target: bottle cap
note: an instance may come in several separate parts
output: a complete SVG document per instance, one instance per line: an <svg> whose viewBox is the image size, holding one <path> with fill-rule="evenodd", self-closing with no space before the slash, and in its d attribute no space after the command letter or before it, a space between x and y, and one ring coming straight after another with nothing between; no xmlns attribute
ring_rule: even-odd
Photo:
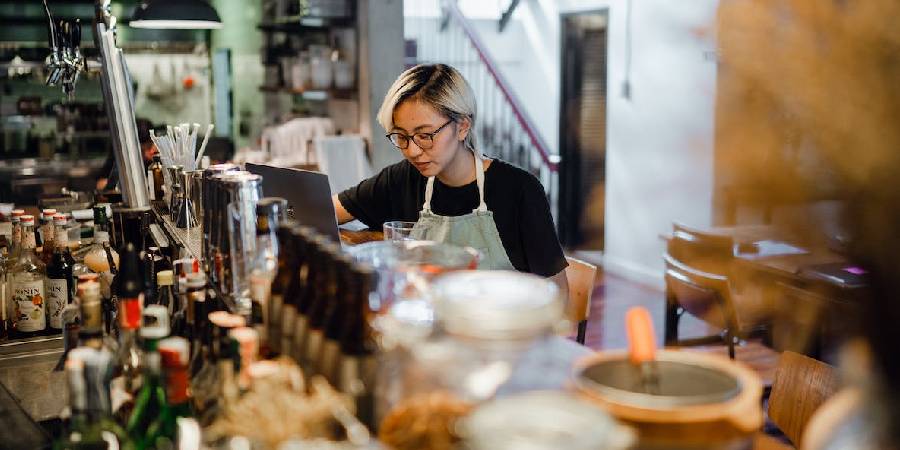
<svg viewBox="0 0 900 450"><path fill-rule="evenodd" d="M14 217L19 217L25 214L25 211L22 209L14 209L13 211L12 209L11 215Z"/></svg>
<svg viewBox="0 0 900 450"><path fill-rule="evenodd" d="M169 286L174 284L174 278L173 271L169 270L164 270L157 273L157 284L161 286Z"/></svg>
<svg viewBox="0 0 900 450"><path fill-rule="evenodd" d="M58 213L53 216L53 220L55 225L66 225L67 223L67 219L65 215L63 214Z"/></svg>
<svg viewBox="0 0 900 450"><path fill-rule="evenodd" d="M162 366L168 368L183 368L187 366L189 361L189 343L185 338L179 337L168 337L160 341L158 345L158 350L161 357Z"/></svg>
<svg viewBox="0 0 900 450"><path fill-rule="evenodd" d="M91 282L91 281L96 282L99 280L99 274L93 273L88 273L84 274L78 275L78 283Z"/></svg>
<svg viewBox="0 0 900 450"><path fill-rule="evenodd" d="M100 287L98 282L94 281L85 281L83 282L79 280L76 290L77 296L81 298L88 296L100 296Z"/></svg>
<svg viewBox="0 0 900 450"><path fill-rule="evenodd" d="M22 225L34 226L34 217L31 215L22 215L20 218Z"/></svg>
<svg viewBox="0 0 900 450"><path fill-rule="evenodd" d="M202 272L196 272L187 274L186 278L186 282L187 288L192 289L197 289L205 287L206 283L206 275Z"/></svg>
<svg viewBox="0 0 900 450"><path fill-rule="evenodd" d="M140 331L140 337L147 339L162 339L166 337L170 334L170 330L168 312L168 307L161 305L150 305L143 309L142 319L142 323Z"/></svg>
<svg viewBox="0 0 900 450"><path fill-rule="evenodd" d="M216 311L208 314L208 318L211 323L220 328L226 328L231 329L245 326L246 320L241 316L230 313L226 311Z"/></svg>

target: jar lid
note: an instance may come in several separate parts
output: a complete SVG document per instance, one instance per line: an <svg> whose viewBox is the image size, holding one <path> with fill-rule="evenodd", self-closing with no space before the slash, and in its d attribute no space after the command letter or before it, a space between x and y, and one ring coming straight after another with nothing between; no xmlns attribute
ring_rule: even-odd
<svg viewBox="0 0 900 450"><path fill-rule="evenodd" d="M551 281L535 275L511 271L460 271L443 275L433 282L432 292L435 299L435 317L449 333L485 339L517 339L537 336L553 328L563 318L563 306L557 286Z"/></svg>
<svg viewBox="0 0 900 450"><path fill-rule="evenodd" d="M492 400L483 404L461 421L457 429L466 440L468 447L474 450L527 450L566 449L576 450L601 449L629 449L634 440L633 432L617 422L605 411L570 394L552 391L536 391Z"/></svg>
<svg viewBox="0 0 900 450"><path fill-rule="evenodd" d="M174 280L173 271L169 270L162 270L157 273L157 284L161 286L172 285Z"/></svg>

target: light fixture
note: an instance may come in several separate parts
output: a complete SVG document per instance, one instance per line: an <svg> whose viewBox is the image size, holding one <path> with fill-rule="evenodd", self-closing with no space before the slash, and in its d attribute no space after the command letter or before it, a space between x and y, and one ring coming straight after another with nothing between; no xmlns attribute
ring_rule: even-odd
<svg viewBox="0 0 900 450"><path fill-rule="evenodd" d="M221 19L214 8L204 0L142 0L135 9L128 26L136 28L163 29L218 29L222 27Z"/></svg>

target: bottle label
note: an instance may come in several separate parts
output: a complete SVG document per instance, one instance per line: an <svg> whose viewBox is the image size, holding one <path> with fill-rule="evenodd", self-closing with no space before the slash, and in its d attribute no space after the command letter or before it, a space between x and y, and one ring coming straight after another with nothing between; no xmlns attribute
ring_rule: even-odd
<svg viewBox="0 0 900 450"><path fill-rule="evenodd" d="M95 332L99 332L103 330L103 323L102 304L99 298L92 299L82 299L81 304L81 312L82 328L86 331Z"/></svg>
<svg viewBox="0 0 900 450"><path fill-rule="evenodd" d="M43 330L46 326L45 308L44 301L45 297L43 280L29 281L16 279L13 284L13 301L15 310L16 326L19 332L33 332Z"/></svg>
<svg viewBox="0 0 900 450"><path fill-rule="evenodd" d="M49 322L49 326L55 329L61 329L63 325L62 316L62 312L67 303L68 297L68 282L64 279L47 279L46 288L46 295L47 299L46 312Z"/></svg>

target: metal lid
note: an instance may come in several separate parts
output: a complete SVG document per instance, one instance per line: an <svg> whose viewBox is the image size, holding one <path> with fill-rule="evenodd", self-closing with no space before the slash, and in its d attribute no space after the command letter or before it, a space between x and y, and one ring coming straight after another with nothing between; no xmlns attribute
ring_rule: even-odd
<svg viewBox="0 0 900 450"><path fill-rule="evenodd" d="M447 274L434 281L432 289L435 300L435 317L449 333L485 339L517 339L534 337L551 330L563 318L563 306L557 286L551 281L534 275L511 271L461 271Z"/></svg>
<svg viewBox="0 0 900 450"><path fill-rule="evenodd" d="M23 215L19 217L22 224L23 225L28 225L33 226L34 224L34 217L31 215Z"/></svg>
<svg viewBox="0 0 900 450"><path fill-rule="evenodd" d="M467 417L461 420L457 429L467 442L467 448L474 450L583 450L608 449L613 450L629 448L635 439L632 431L617 422L603 410L566 393L553 391L537 391L496 399L482 404Z"/></svg>

